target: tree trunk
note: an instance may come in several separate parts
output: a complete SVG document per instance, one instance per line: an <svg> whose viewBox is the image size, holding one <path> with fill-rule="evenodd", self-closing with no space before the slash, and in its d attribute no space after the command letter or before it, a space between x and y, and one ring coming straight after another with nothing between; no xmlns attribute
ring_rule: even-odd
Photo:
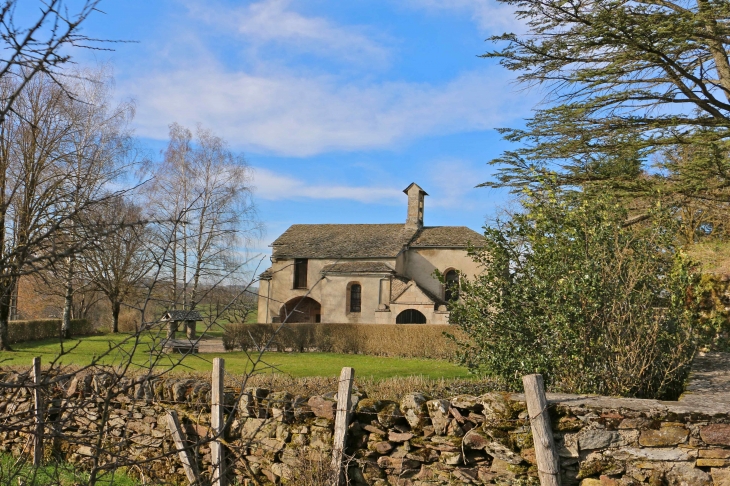
<svg viewBox="0 0 730 486"><path fill-rule="evenodd" d="M8 320L10 308L10 289L6 288L4 290L0 295L0 350L7 351L12 351L9 341L8 328Z"/></svg>
<svg viewBox="0 0 730 486"><path fill-rule="evenodd" d="M112 301L112 314L113 320L112 329L112 333L118 333L119 331L118 327L120 308L121 306L119 302L114 301L113 303Z"/></svg>
<svg viewBox="0 0 730 486"><path fill-rule="evenodd" d="M15 285L11 293L11 297L9 315L8 320L18 320L19 316L17 307L18 301L18 285Z"/></svg>
<svg viewBox="0 0 730 486"><path fill-rule="evenodd" d="M71 338L71 316L73 304L73 259L69 257L68 264L69 264L66 285L66 289L64 302L64 306L61 335L63 339L67 339Z"/></svg>

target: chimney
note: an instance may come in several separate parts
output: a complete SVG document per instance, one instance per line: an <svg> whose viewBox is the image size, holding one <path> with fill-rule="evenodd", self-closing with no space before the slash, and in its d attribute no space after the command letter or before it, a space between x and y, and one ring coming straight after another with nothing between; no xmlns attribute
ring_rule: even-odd
<svg viewBox="0 0 730 486"><path fill-rule="evenodd" d="M414 183L412 183L403 191L408 197L408 205L407 218L405 227L411 229L419 229L423 227L424 215L424 197L428 195L424 190Z"/></svg>

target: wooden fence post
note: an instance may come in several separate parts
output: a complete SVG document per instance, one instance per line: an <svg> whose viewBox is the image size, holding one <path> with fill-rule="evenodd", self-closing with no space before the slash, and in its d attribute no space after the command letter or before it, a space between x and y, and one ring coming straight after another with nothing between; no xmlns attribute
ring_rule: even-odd
<svg viewBox="0 0 730 486"><path fill-rule="evenodd" d="M351 394L354 377L354 369L350 367L344 367L341 372L337 395L337 404L334 431L333 448L332 467L334 471L338 471L339 475L335 480L334 486L338 486L344 483L345 476L342 466L343 455L346 447L347 433L348 428L351 402Z"/></svg>
<svg viewBox="0 0 730 486"><path fill-rule="evenodd" d="M168 412L168 426L171 432L174 443L176 448L179 452L179 456L188 479L191 485L195 485L199 484L199 480L197 470L197 465L194 459L184 441L184 437L177 413L174 409Z"/></svg>
<svg viewBox="0 0 730 486"><path fill-rule="evenodd" d="M542 375L532 374L523 377L523 382L527 406L533 437L539 478L541 486L560 486L560 478L559 459L553 438L547 407L547 403Z"/></svg>
<svg viewBox="0 0 730 486"><path fill-rule="evenodd" d="M225 425L223 412L224 408L224 359L220 358L214 358L213 362L212 381L211 408L211 427L216 438L211 443L211 459L213 466L213 471L212 486L225 486L225 462L223 445L220 440L223 435L224 424Z"/></svg>
<svg viewBox="0 0 730 486"><path fill-rule="evenodd" d="M33 381L35 386L33 389L34 407L35 427L35 431L33 435L33 463L36 468L42 465L43 457L44 453L43 448L44 422L43 415L43 399L40 386L42 378L41 373L41 357L35 357L32 362L33 366L32 373Z"/></svg>

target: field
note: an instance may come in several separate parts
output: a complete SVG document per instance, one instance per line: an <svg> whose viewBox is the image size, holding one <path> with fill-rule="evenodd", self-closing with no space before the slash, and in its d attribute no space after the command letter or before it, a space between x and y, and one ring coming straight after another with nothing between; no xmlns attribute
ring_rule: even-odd
<svg viewBox="0 0 730 486"><path fill-rule="evenodd" d="M467 369L444 361L421 359L391 358L350 354L318 353L265 353L263 357L265 364L257 366L257 371L284 373L293 377L326 376L337 376L343 366L354 367L358 377L378 380L401 376L421 376L432 379L468 378ZM129 335L108 335L92 336L64 342L64 349L74 348L59 360L63 365L87 365L108 350L110 345L119 344ZM45 365L59 354L60 344L56 339L19 343L14 346L14 352L0 353L0 365L26 366L30 364L33 357L40 356ZM225 357L227 372L241 374L251 370L250 356L243 352L230 352L192 355L183 358L181 366L176 369L182 372L209 372L212 368L211 362L214 357ZM140 366L149 361L153 338L148 336L141 338L134 352L133 362ZM105 364L120 364L125 360L124 356L135 348L129 341L102 359ZM180 355L171 355L160 366L170 366Z"/></svg>
<svg viewBox="0 0 730 486"><path fill-rule="evenodd" d="M88 481L89 474L70 464L58 463L48 463L34 471L33 467L24 460L20 460L7 453L0 453L0 484L5 485L15 484L26 485L48 485L73 486L84 484ZM140 484L137 480L131 478L121 470L101 475L98 484L113 486L134 486Z"/></svg>

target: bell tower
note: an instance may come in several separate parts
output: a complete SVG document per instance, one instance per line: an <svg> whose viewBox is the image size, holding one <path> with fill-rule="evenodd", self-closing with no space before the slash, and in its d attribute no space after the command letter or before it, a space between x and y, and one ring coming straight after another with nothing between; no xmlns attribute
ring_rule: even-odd
<svg viewBox="0 0 730 486"><path fill-rule="evenodd" d="M408 202L407 217L405 227L411 229L419 229L423 227L424 217L424 199L428 194L420 187L416 183L412 183L403 191L408 197Z"/></svg>

